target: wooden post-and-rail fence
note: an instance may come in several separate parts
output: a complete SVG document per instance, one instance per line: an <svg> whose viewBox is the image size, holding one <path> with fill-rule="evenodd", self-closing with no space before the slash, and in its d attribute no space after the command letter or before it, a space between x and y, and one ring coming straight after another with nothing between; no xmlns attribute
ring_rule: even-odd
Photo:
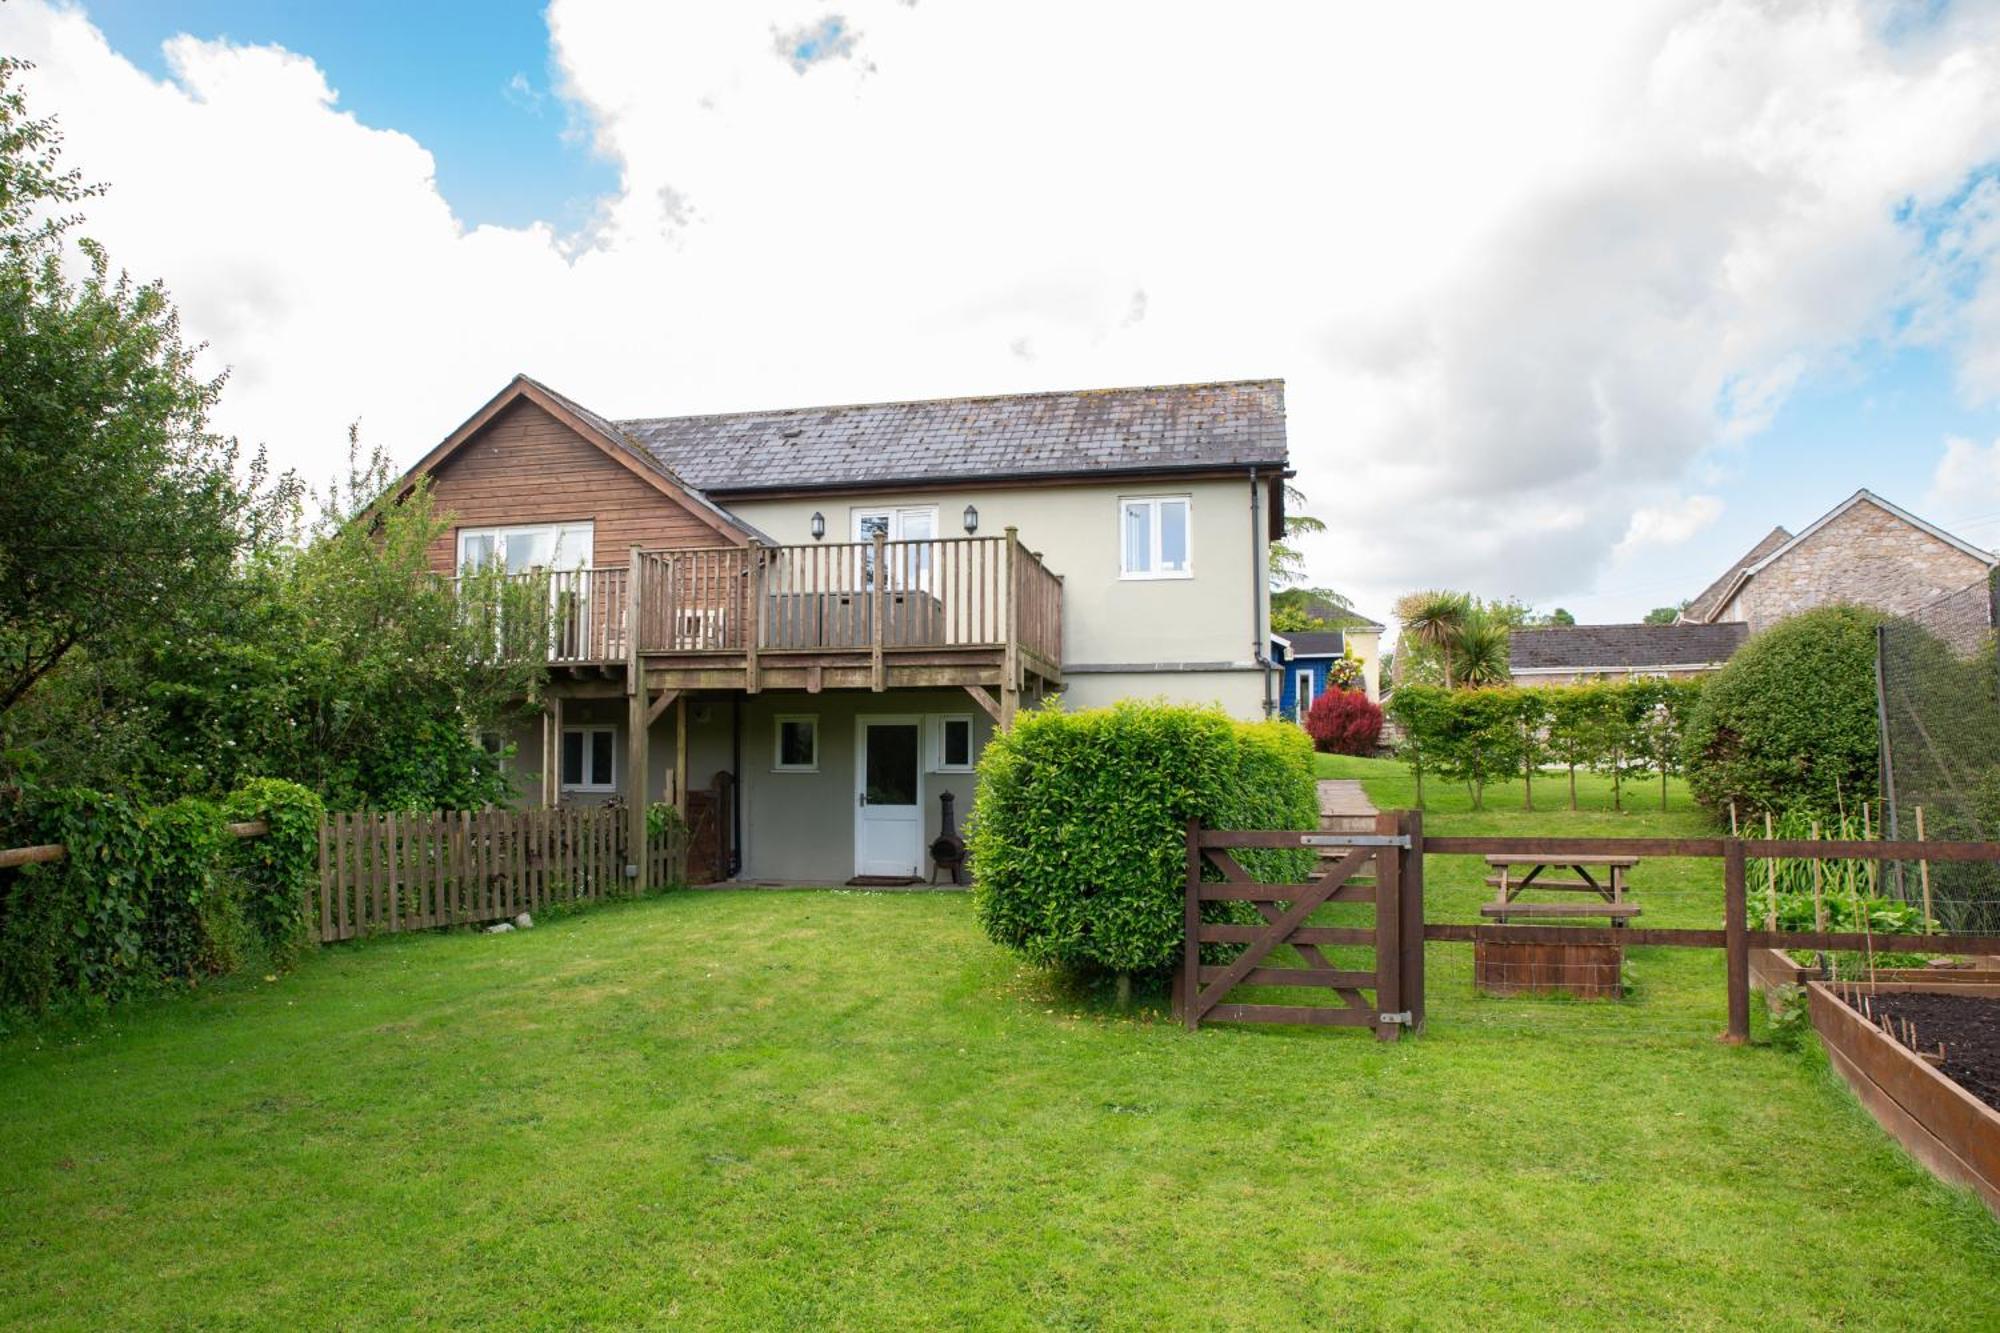
<svg viewBox="0 0 2000 1333"><path fill-rule="evenodd" d="M1375 835L1188 829L1184 959L1174 1001L1190 1027L1216 1019L1371 1026L1392 1039L1396 1027L1423 1025L1423 942L1652 946L1723 949L1728 1023L1722 1039L1739 1044L1749 1037L1751 949L2000 955L2000 935L1758 929L1750 923L1747 865L1749 858L1889 862L2000 862L2000 842L1700 838L1424 837L1419 817L1407 812L1380 816ZM1547 858L1664 857L1720 859L1723 863L1722 922L1715 928L1524 925L1425 921L1422 908L1425 855L1528 856ZM1303 885L1255 885L1223 848L1319 848L1334 861ZM1240 985L1331 987L1347 1001L1344 1008L1224 1003L1229 988ZM1368 927L1307 924L1324 904L1374 902L1376 921ZM1203 922L1202 902L1248 900L1265 920L1261 927ZM1325 945L1366 945L1376 951L1372 970L1344 970L1328 966L1316 950ZM1201 943L1241 943L1250 947L1226 966L1200 964ZM1267 957L1283 945L1308 962L1305 968L1273 967ZM1224 882L1205 881L1204 867L1221 872ZM1373 986L1375 1002L1363 1003L1358 992ZM1372 882L1355 878L1373 861Z"/></svg>

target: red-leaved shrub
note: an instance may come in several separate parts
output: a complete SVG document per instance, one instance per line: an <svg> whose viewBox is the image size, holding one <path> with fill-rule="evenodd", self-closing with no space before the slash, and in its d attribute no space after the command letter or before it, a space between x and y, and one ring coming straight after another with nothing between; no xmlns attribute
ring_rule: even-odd
<svg viewBox="0 0 2000 1333"><path fill-rule="evenodd" d="M1361 691L1330 690L1317 697L1308 710L1304 726L1319 752L1368 757L1375 752L1383 723L1382 709Z"/></svg>

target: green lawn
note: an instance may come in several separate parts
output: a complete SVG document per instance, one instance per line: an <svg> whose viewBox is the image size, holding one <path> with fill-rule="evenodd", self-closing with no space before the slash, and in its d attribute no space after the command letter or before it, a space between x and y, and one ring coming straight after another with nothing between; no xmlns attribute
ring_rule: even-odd
<svg viewBox="0 0 2000 1333"><path fill-rule="evenodd" d="M1063 989L984 942L962 895L683 893L550 921L525 934L409 936L326 950L274 984L253 979L0 1043L0 1323L117 1326L535 1325L1152 1327L1994 1327L2000 1224L1908 1163L1811 1055L1724 1046L1720 954L1634 949L1635 999L1618 1005L1474 999L1465 946L1432 947L1429 1033L1390 1047L1354 1031L1176 1030L1146 1005L1125 1016ZM1698 831L1692 811L1522 815L1518 793L1492 792L1484 816L1435 789L1430 831ZM1719 890L1702 866L1647 862L1634 882L1650 923L1716 920ZM1438 864L1428 878L1437 913L1472 917L1478 869ZM1388 806L1408 791L1396 765L1330 760Z"/></svg>

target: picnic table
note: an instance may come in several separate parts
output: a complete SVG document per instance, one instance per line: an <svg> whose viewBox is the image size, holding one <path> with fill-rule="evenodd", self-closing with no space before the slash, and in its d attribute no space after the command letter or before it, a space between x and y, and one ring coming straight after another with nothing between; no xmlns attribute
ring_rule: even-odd
<svg viewBox="0 0 2000 1333"><path fill-rule="evenodd" d="M1640 860L1634 856L1565 856L1532 854L1489 854L1484 858L1492 872L1484 882L1497 890L1495 901L1481 906L1481 914L1505 924L1510 917L1605 917L1616 927L1641 914L1642 909L1626 900L1627 874ZM1599 901L1585 904L1516 901L1519 895L1530 887L1559 893L1594 895Z"/></svg>

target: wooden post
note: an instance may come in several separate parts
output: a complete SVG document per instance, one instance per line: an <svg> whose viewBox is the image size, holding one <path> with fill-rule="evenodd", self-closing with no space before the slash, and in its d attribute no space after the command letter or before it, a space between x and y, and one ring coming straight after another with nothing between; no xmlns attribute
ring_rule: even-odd
<svg viewBox="0 0 2000 1333"><path fill-rule="evenodd" d="M1401 1023L1387 1020L1387 1015L1401 1013L1403 993L1401 970L1402 961L1400 871L1403 859L1399 848L1392 846L1375 848L1376 895L1375 952L1377 1021L1376 1035L1379 1042L1396 1042L1401 1036ZM1400 831L1400 818L1393 814L1377 815L1375 830L1376 834L1394 836Z"/></svg>
<svg viewBox="0 0 2000 1333"><path fill-rule="evenodd" d="M1823 892L1823 863L1816 855L1811 861L1811 874L1815 930L1822 933L1826 931L1827 925ZM1816 842L1819 838L1819 823L1813 820L1810 827L1810 839Z"/></svg>
<svg viewBox="0 0 2000 1333"><path fill-rule="evenodd" d="M1767 901L1766 928L1775 931L1777 927L1777 912L1778 906L1776 858L1767 856ZM1772 817L1767 809L1764 815L1766 841L1771 840L1774 836Z"/></svg>
<svg viewBox="0 0 2000 1333"><path fill-rule="evenodd" d="M759 665L759 651L764 633L767 593L766 548L754 545L746 549L746 558L749 563L748 594L750 602L745 650L745 693L755 694L760 692Z"/></svg>
<svg viewBox="0 0 2000 1333"><path fill-rule="evenodd" d="M649 755L649 714L643 662L639 649L639 588L642 564L641 548L630 546L626 614L626 689L628 704L628 739L626 795L627 803L627 853L622 871L627 890L635 894L646 891L645 858Z"/></svg>
<svg viewBox="0 0 2000 1333"><path fill-rule="evenodd" d="M1728 1028L1723 1040L1728 1044L1739 1045L1747 1041L1749 1034L1749 988L1747 903L1744 846L1739 838L1725 840L1725 928Z"/></svg>
<svg viewBox="0 0 2000 1333"><path fill-rule="evenodd" d="M1186 875L1184 889L1184 945L1180 974L1176 979L1180 1010L1187 1030L1192 1031L1200 1025L1195 1004L1199 989L1200 944L1199 933L1201 919L1200 892L1202 858L1200 849L1201 821L1191 817L1186 824L1185 847Z"/></svg>
<svg viewBox="0 0 2000 1333"><path fill-rule="evenodd" d="M552 808L560 805L562 744L563 738L563 697L559 694L551 693L547 700L545 716L545 742L543 760L544 804Z"/></svg>
<svg viewBox="0 0 2000 1333"><path fill-rule="evenodd" d="M676 732L675 753L676 761L674 786L676 811L684 822L687 814L688 714L686 692L679 693L675 701Z"/></svg>
<svg viewBox="0 0 2000 1333"><path fill-rule="evenodd" d="M1409 1028L1412 1033L1422 1032L1425 1020L1424 866L1423 820L1421 811L1406 811L1401 814L1400 829L1409 839L1400 880L1402 969L1401 974L1402 998L1401 1007L1412 1015Z"/></svg>
<svg viewBox="0 0 2000 1333"><path fill-rule="evenodd" d="M1925 919L1924 933L1932 933L1935 929L1932 908L1932 893L1927 859L1919 859L1919 871L1922 907ZM1926 840L1924 808L1920 805L1915 808L1916 840L1921 843Z"/></svg>
<svg viewBox="0 0 2000 1333"><path fill-rule="evenodd" d="M1005 573L1002 582L1004 598L1004 649L1002 675L1001 730L1011 730L1018 707L1022 679L1019 640L1021 579L1020 574L1020 546L1017 526L1009 525L1004 529L1003 554Z"/></svg>
<svg viewBox="0 0 2000 1333"><path fill-rule="evenodd" d="M883 649L884 641L884 585L886 578L885 555L886 532L878 529L872 537L872 565L870 573L870 609L871 689L875 692L885 692L886 684Z"/></svg>

